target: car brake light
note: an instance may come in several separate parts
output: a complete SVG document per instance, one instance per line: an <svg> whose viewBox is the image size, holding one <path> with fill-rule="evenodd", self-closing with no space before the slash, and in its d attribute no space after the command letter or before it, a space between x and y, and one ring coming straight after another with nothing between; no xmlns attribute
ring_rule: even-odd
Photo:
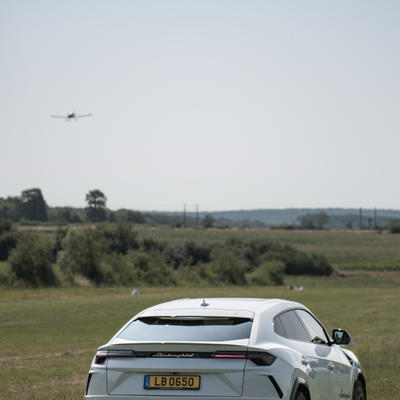
<svg viewBox="0 0 400 400"><path fill-rule="evenodd" d="M96 355L95 356L95 364L104 364L107 358L108 351L97 351Z"/></svg>
<svg viewBox="0 0 400 400"><path fill-rule="evenodd" d="M131 350L98 350L95 356L95 364L103 364L105 363L107 359L116 358L130 358L135 357L135 352Z"/></svg>
<svg viewBox="0 0 400 400"><path fill-rule="evenodd" d="M261 365L268 366L272 364L275 361L276 357L266 352L254 352L246 354L248 359L249 359L257 365Z"/></svg>
<svg viewBox="0 0 400 400"><path fill-rule="evenodd" d="M267 366L271 365L275 361L276 357L266 352L216 352L214 354L214 358L223 359L249 359L257 365L262 366L262 365Z"/></svg>
<svg viewBox="0 0 400 400"><path fill-rule="evenodd" d="M240 359L246 358L246 354L244 353L234 353L216 352L218 353L214 353L214 358L231 358L229 359L236 358L242 358Z"/></svg>

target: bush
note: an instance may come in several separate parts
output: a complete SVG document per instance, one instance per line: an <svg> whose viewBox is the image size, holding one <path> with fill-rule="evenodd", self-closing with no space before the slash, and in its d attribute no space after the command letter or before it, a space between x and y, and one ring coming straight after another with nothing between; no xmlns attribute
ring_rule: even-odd
<svg viewBox="0 0 400 400"><path fill-rule="evenodd" d="M12 286L15 283L16 279L15 274L12 272L11 267L8 263L4 262L0 262L0 285Z"/></svg>
<svg viewBox="0 0 400 400"><path fill-rule="evenodd" d="M174 269L166 263L164 257L159 253L153 253L149 254L142 251L132 251L129 255L136 269L140 281L145 284L155 286L163 286L176 285L177 281Z"/></svg>
<svg viewBox="0 0 400 400"><path fill-rule="evenodd" d="M139 245L137 238L137 234L132 228L132 224L128 222L124 221L119 221L115 224L109 223L105 223L98 226L97 227L96 231L100 240L103 240L104 249L109 253L127 254L130 249L137 249Z"/></svg>
<svg viewBox="0 0 400 400"><path fill-rule="evenodd" d="M210 257L212 248L209 246L203 244L199 244L193 241L189 241L184 243L185 254L187 261L187 263L191 265L195 265L199 263L206 263L210 262Z"/></svg>
<svg viewBox="0 0 400 400"><path fill-rule="evenodd" d="M51 264L51 248L48 243L43 240L38 234L28 232L20 235L16 248L12 250L9 260L11 270L15 275L17 279L22 281L26 284L33 287L44 286L54 286L58 284L58 281Z"/></svg>
<svg viewBox="0 0 400 400"><path fill-rule="evenodd" d="M145 217L141 212L132 210L125 209L121 209L116 211L111 214L113 219L117 221L125 221L138 224L143 224L146 222Z"/></svg>
<svg viewBox="0 0 400 400"><path fill-rule="evenodd" d="M56 261L58 252L62 250L62 244L64 239L68 232L68 229L66 229L59 227L56 232L55 240L53 245L52 252L52 258L55 263Z"/></svg>
<svg viewBox="0 0 400 400"><path fill-rule="evenodd" d="M8 260L7 259L11 250L16 247L17 241L17 231L15 230L11 221L6 219L1 219L0 222L0 261Z"/></svg>
<svg viewBox="0 0 400 400"><path fill-rule="evenodd" d="M162 252L164 251L166 247L166 243L163 241L155 239L150 237L151 238L144 238L142 241L142 246L144 251L147 252L151 252L155 251L158 252Z"/></svg>
<svg viewBox="0 0 400 400"><path fill-rule="evenodd" d="M0 235L0 261L8 260L7 259L8 257L11 251L11 250L15 248L17 244L17 232L15 231L7 231L1 234Z"/></svg>
<svg viewBox="0 0 400 400"><path fill-rule="evenodd" d="M121 285L131 285L139 281L139 274L133 262L128 256L119 254L112 254L106 258L106 263L107 267L102 268L108 268L112 272L112 276L111 281L112 281Z"/></svg>
<svg viewBox="0 0 400 400"><path fill-rule="evenodd" d="M282 257L289 252L295 250L289 246L280 244L281 243L265 240L259 239L255 239L245 243L243 251L243 256L248 260L249 264L253 267L257 267L266 259L275 258L275 255L278 254ZM270 256L273 255L273 257Z"/></svg>
<svg viewBox="0 0 400 400"><path fill-rule="evenodd" d="M175 245L170 245L166 248L165 253L166 262L170 265L175 269L176 269L186 264L187 260L186 254L184 246L183 246L179 244Z"/></svg>
<svg viewBox="0 0 400 400"><path fill-rule="evenodd" d="M329 275L333 272L333 268L323 256L318 256L314 254L309 255L298 250L289 245L257 239L248 242L244 245L242 251L245 258L253 268L256 268L266 261L275 260L281 260L285 265L285 274L294 275Z"/></svg>
<svg viewBox="0 0 400 400"><path fill-rule="evenodd" d="M12 221L7 219L0 219L0 235L4 233L4 232L8 232L12 230L13 226Z"/></svg>
<svg viewBox="0 0 400 400"><path fill-rule="evenodd" d="M237 284L245 284L245 274L248 269L248 265L244 260L237 257L231 252L225 249L219 249L212 252L211 269L216 280L215 282L209 282L212 283Z"/></svg>
<svg viewBox="0 0 400 400"><path fill-rule="evenodd" d="M245 275L246 280L249 285L282 285L284 282L284 272L285 266L282 261L274 260L263 262L260 266Z"/></svg>
<svg viewBox="0 0 400 400"><path fill-rule="evenodd" d="M289 275L324 275L329 276L333 271L332 267L325 258L325 257L313 254L310 256L304 253L298 252L286 258L285 267L285 273Z"/></svg>
<svg viewBox="0 0 400 400"><path fill-rule="evenodd" d="M400 233L400 220L398 219L393 219L390 224L389 229L390 229L390 233L392 233L396 234Z"/></svg>
<svg viewBox="0 0 400 400"><path fill-rule="evenodd" d="M109 275L107 279L106 267L102 261L102 251L101 242L99 241L95 231L88 229L83 230L69 230L63 242L63 250L59 253L57 263L62 271L66 274L67 278L72 282L74 273L81 274L97 285L111 281Z"/></svg>

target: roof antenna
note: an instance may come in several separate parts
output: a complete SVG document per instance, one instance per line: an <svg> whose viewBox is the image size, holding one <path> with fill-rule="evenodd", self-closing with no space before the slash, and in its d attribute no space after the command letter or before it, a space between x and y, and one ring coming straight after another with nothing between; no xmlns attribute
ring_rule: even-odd
<svg viewBox="0 0 400 400"><path fill-rule="evenodd" d="M210 306L208 305L210 304L206 302L204 298L203 297L203 302L201 304L202 307Z"/></svg>

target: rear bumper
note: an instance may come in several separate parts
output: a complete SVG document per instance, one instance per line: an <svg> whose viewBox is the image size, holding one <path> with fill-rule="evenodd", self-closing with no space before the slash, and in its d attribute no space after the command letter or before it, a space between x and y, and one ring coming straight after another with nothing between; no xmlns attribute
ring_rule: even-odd
<svg viewBox="0 0 400 400"><path fill-rule="evenodd" d="M130 396L125 395L121 396L107 395L87 395L84 399L91 400L279 400L279 396L269 397L233 397L211 397L213 396L203 397L179 396L179 397L171 395L172 396ZM280 400L289 400L285 396Z"/></svg>

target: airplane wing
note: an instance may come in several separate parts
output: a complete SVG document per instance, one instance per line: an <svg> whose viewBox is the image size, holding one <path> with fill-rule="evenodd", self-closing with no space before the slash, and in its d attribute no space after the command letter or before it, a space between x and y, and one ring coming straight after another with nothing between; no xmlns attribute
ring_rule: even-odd
<svg viewBox="0 0 400 400"><path fill-rule="evenodd" d="M63 119L67 118L67 116L53 115L52 115L49 117L56 118L63 118Z"/></svg>
<svg viewBox="0 0 400 400"><path fill-rule="evenodd" d="M91 114L79 114L74 117L76 118L89 117L93 115Z"/></svg>

